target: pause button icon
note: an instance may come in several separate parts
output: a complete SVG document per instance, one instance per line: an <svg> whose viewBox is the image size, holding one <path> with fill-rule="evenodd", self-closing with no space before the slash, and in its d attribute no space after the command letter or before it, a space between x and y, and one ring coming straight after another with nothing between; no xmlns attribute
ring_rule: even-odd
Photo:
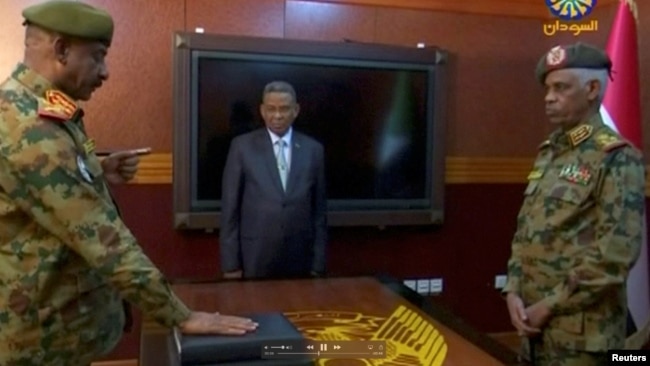
<svg viewBox="0 0 650 366"><path fill-rule="evenodd" d="M320 347L320 351L327 351L327 344L321 344Z"/></svg>

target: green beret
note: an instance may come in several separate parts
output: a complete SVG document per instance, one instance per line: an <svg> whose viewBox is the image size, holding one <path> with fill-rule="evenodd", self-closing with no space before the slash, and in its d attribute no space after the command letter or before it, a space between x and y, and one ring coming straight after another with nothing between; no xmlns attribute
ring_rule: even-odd
<svg viewBox="0 0 650 366"><path fill-rule="evenodd" d="M25 24L33 24L52 31L71 36L100 41L110 44L112 39L114 24L111 16L106 11L91 6L78 1L64 0L56 0L45 2L31 6L23 10L22 14L25 19Z"/></svg>
<svg viewBox="0 0 650 366"><path fill-rule="evenodd" d="M579 42L572 45L564 46L556 46L549 50L539 61L536 68L536 76L540 83L544 84L547 74L554 70L572 68L605 69L611 73L612 63L606 52L594 46Z"/></svg>

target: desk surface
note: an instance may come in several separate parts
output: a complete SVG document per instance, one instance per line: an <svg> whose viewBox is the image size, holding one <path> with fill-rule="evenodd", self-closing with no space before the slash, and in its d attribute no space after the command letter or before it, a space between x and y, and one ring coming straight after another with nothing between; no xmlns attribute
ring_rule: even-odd
<svg viewBox="0 0 650 366"><path fill-rule="evenodd" d="M303 334L308 339L323 341L342 340L388 340L386 362L372 364L457 366L476 365L488 366L497 365L519 365L516 354L487 336L475 332L451 313L394 281L363 277L359 278L344 278L262 281L247 281L194 284L175 284L173 289L181 299L193 309L236 315L275 311L282 311ZM140 366L178 366L169 331L151 322L144 322L141 334ZM369 364L362 360L318 359L316 365L336 366Z"/></svg>

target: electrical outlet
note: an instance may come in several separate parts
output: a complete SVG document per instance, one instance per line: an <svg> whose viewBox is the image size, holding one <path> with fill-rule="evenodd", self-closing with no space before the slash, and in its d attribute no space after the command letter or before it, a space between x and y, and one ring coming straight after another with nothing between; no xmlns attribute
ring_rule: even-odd
<svg viewBox="0 0 650 366"><path fill-rule="evenodd" d="M495 289L502 289L506 286L507 280L507 275L497 275L495 276L494 285Z"/></svg>
<svg viewBox="0 0 650 366"><path fill-rule="evenodd" d="M430 281L427 279L421 279L417 280L417 292L422 295L428 295L430 292Z"/></svg>
<svg viewBox="0 0 650 366"><path fill-rule="evenodd" d="M442 292L443 290L443 279L441 278L437 278L433 279L430 279L429 281L430 293L433 294L438 294Z"/></svg>
<svg viewBox="0 0 650 366"><path fill-rule="evenodd" d="M417 281L415 280L404 280L403 283L405 286L413 290L413 291L417 291Z"/></svg>

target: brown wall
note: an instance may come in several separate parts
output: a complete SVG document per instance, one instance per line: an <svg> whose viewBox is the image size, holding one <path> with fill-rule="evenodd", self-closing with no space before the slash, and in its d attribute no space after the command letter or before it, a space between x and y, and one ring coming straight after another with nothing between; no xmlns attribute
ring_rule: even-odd
<svg viewBox="0 0 650 366"><path fill-rule="evenodd" d="M109 59L111 78L86 106L88 130L102 149L150 146L157 152L172 152L171 33L177 30L192 31L196 26L212 33L336 41L346 38L359 41L406 45L422 42L446 48L452 54L447 129L447 154L458 157L533 157L535 147L548 131L541 106L542 92L533 78L533 68L540 54L556 42L572 42L574 38L563 35L549 38L542 34L542 20L404 9L292 0L93 0L88 2L107 8L115 17L117 28ZM509 329L504 303L492 286L494 275L504 272L522 186L502 184L464 185L447 185L445 223L441 228L332 229L329 256L330 270L335 276L384 272L400 278L444 277L444 290L440 298L471 324L484 331L501 331ZM172 228L172 185L131 185L118 188L116 194L127 221L147 253L171 278L215 278L219 270L216 234L175 232ZM4 48L0 55L0 72L6 75L21 57L22 37L20 10L35 0L1 0L4 8L0 16L0 40ZM650 23L644 22L640 26L643 101L650 98ZM601 22L599 32L578 38L604 46L614 10L613 5L596 9L594 17ZM110 358L137 358L138 332L126 337ZM650 6L644 2L640 10L641 19L650 18ZM650 102L643 105L644 126L650 121Z"/></svg>

